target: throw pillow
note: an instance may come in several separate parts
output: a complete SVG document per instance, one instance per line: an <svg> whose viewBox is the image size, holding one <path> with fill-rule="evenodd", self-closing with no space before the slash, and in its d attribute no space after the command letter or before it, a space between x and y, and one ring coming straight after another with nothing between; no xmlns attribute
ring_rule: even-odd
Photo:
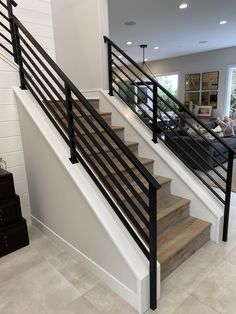
<svg viewBox="0 0 236 314"><path fill-rule="evenodd" d="M187 134L192 137L198 137L199 136L197 132L191 127L189 127L188 131L187 129ZM193 126L197 131L198 129L198 125L197 124L193 124Z"/></svg>
<svg viewBox="0 0 236 314"><path fill-rule="evenodd" d="M211 130L214 132L220 137L223 137L224 135L222 128L218 125L218 126Z"/></svg>
<svg viewBox="0 0 236 314"><path fill-rule="evenodd" d="M212 130L213 132L218 133L222 132L222 127L221 129L220 125L219 125L213 129Z"/></svg>
<svg viewBox="0 0 236 314"><path fill-rule="evenodd" d="M216 120L216 122L222 129L222 130L227 127L227 123L222 120L218 117Z"/></svg>
<svg viewBox="0 0 236 314"><path fill-rule="evenodd" d="M223 130L224 134L224 136L231 136L235 135L234 128L234 126L232 122L230 122L226 125L228 126Z"/></svg>
<svg viewBox="0 0 236 314"><path fill-rule="evenodd" d="M222 128L223 134L223 135L227 137L232 136L236 134L236 126L235 128L234 123L232 119L226 116L224 119L224 120L219 119L221 118L217 118L216 123Z"/></svg>

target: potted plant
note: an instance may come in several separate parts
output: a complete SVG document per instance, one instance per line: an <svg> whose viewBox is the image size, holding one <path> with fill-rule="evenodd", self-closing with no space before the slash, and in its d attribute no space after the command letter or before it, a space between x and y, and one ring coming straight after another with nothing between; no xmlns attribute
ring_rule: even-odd
<svg viewBox="0 0 236 314"><path fill-rule="evenodd" d="M1 157L0 158L0 168L1 168L6 170L7 168L7 164L5 160Z"/></svg>

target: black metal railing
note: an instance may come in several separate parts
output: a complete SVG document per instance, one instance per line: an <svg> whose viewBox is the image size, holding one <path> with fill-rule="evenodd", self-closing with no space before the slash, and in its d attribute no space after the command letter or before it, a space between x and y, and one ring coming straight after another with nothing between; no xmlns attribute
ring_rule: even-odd
<svg viewBox="0 0 236 314"><path fill-rule="evenodd" d="M120 48L105 35L104 39L107 44L108 50L109 93L112 97L115 93L133 110L152 131L154 144L158 139L165 143L171 150L207 187L224 205L224 217L223 240L227 242L232 181L233 165L233 160L236 154L236 151L229 146L226 139L220 137L175 97L152 77Z"/></svg>
<svg viewBox="0 0 236 314"><path fill-rule="evenodd" d="M6 5L1 2L2 6L8 10L10 30L12 37L13 55L19 66L21 88L29 90L70 148L70 159L72 163L80 162L93 180L137 244L149 261L150 269L150 305L151 309L156 309L157 289L157 191L161 186L140 161L128 148L122 140L107 123L93 106L81 93L16 17L12 14L12 6L13 2L9 0ZM11 51L4 49L8 52L12 55Z"/></svg>
<svg viewBox="0 0 236 314"><path fill-rule="evenodd" d="M13 13L12 6L16 7L17 3L13 0L9 0L3 1L5 0L0 0L0 9L1 7L0 14L1 19L0 24L0 48L4 51L6 52L16 59L16 53L14 50L16 46L15 41L13 29L13 24L11 20L11 17Z"/></svg>

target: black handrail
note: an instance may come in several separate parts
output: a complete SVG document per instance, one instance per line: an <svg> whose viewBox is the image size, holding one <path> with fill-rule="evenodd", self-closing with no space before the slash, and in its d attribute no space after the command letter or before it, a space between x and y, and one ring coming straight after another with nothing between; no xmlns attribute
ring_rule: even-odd
<svg viewBox="0 0 236 314"><path fill-rule="evenodd" d="M153 135L153 141L156 143L158 139L165 143L177 156L206 186L224 205L224 218L223 241L227 241L232 181L233 165L233 160L236 154L236 151L233 149L192 112L156 80L152 77L138 64L110 39L106 35L103 40L107 43L108 51L109 87L109 93L112 97L115 94L121 98L142 120L152 131ZM183 122L194 132L199 136L200 140L191 135L182 127L181 122ZM199 131L196 125L200 126L214 139L215 143L211 140ZM167 117L169 121L173 123L173 128L164 120L163 115ZM222 152L215 144L216 143L223 146L226 152ZM146 97L147 101L143 102L138 93L138 92ZM194 126L180 111L184 113L189 118L195 122ZM171 110L178 118L178 120L174 119L169 113ZM215 169L215 165L220 167L222 173ZM211 183L213 183L220 191L213 189ZM146 87L148 91L141 90L141 85ZM185 136L179 135L179 129ZM160 92L164 95L168 99L164 99ZM227 167L222 163L227 162ZM122 56L118 57L117 52ZM131 86L137 90L132 90ZM176 109L173 104L178 108Z"/></svg>
<svg viewBox="0 0 236 314"><path fill-rule="evenodd" d="M21 88L29 90L68 145L70 150L70 162L75 163L80 162L98 187L137 244L149 261L150 275L150 305L151 309L156 309L157 283L157 271L156 267L157 253L157 190L161 187L157 181L95 109L34 38L17 18L13 15L12 6L16 6L15 0L7 0L7 6L0 0L0 4L9 12L6 18L10 27L8 31L12 37L13 54L14 58L19 67ZM131 184L130 179L135 183L142 193L137 192L136 188ZM78 112L82 120L77 116Z"/></svg>

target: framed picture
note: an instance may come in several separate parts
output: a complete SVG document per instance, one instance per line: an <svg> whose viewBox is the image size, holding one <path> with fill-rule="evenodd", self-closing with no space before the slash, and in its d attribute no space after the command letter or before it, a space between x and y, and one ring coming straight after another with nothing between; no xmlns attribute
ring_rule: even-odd
<svg viewBox="0 0 236 314"><path fill-rule="evenodd" d="M200 89L200 73L195 73L197 74L186 74L185 77L185 90L188 91L199 91Z"/></svg>
<svg viewBox="0 0 236 314"><path fill-rule="evenodd" d="M219 76L219 71L215 71L213 72L206 72L202 74L202 90L218 90Z"/></svg>
<svg viewBox="0 0 236 314"><path fill-rule="evenodd" d="M212 113L212 106L198 106L198 110L197 115L199 116L210 117Z"/></svg>
<svg viewBox="0 0 236 314"><path fill-rule="evenodd" d="M217 108L218 92L213 91L210 91L206 92L202 92L201 95L201 105L206 106L212 106L212 108Z"/></svg>
<svg viewBox="0 0 236 314"><path fill-rule="evenodd" d="M190 93L185 93L185 105L189 106L189 105L191 101L193 105L199 105L200 95L200 93L198 92L188 92Z"/></svg>

